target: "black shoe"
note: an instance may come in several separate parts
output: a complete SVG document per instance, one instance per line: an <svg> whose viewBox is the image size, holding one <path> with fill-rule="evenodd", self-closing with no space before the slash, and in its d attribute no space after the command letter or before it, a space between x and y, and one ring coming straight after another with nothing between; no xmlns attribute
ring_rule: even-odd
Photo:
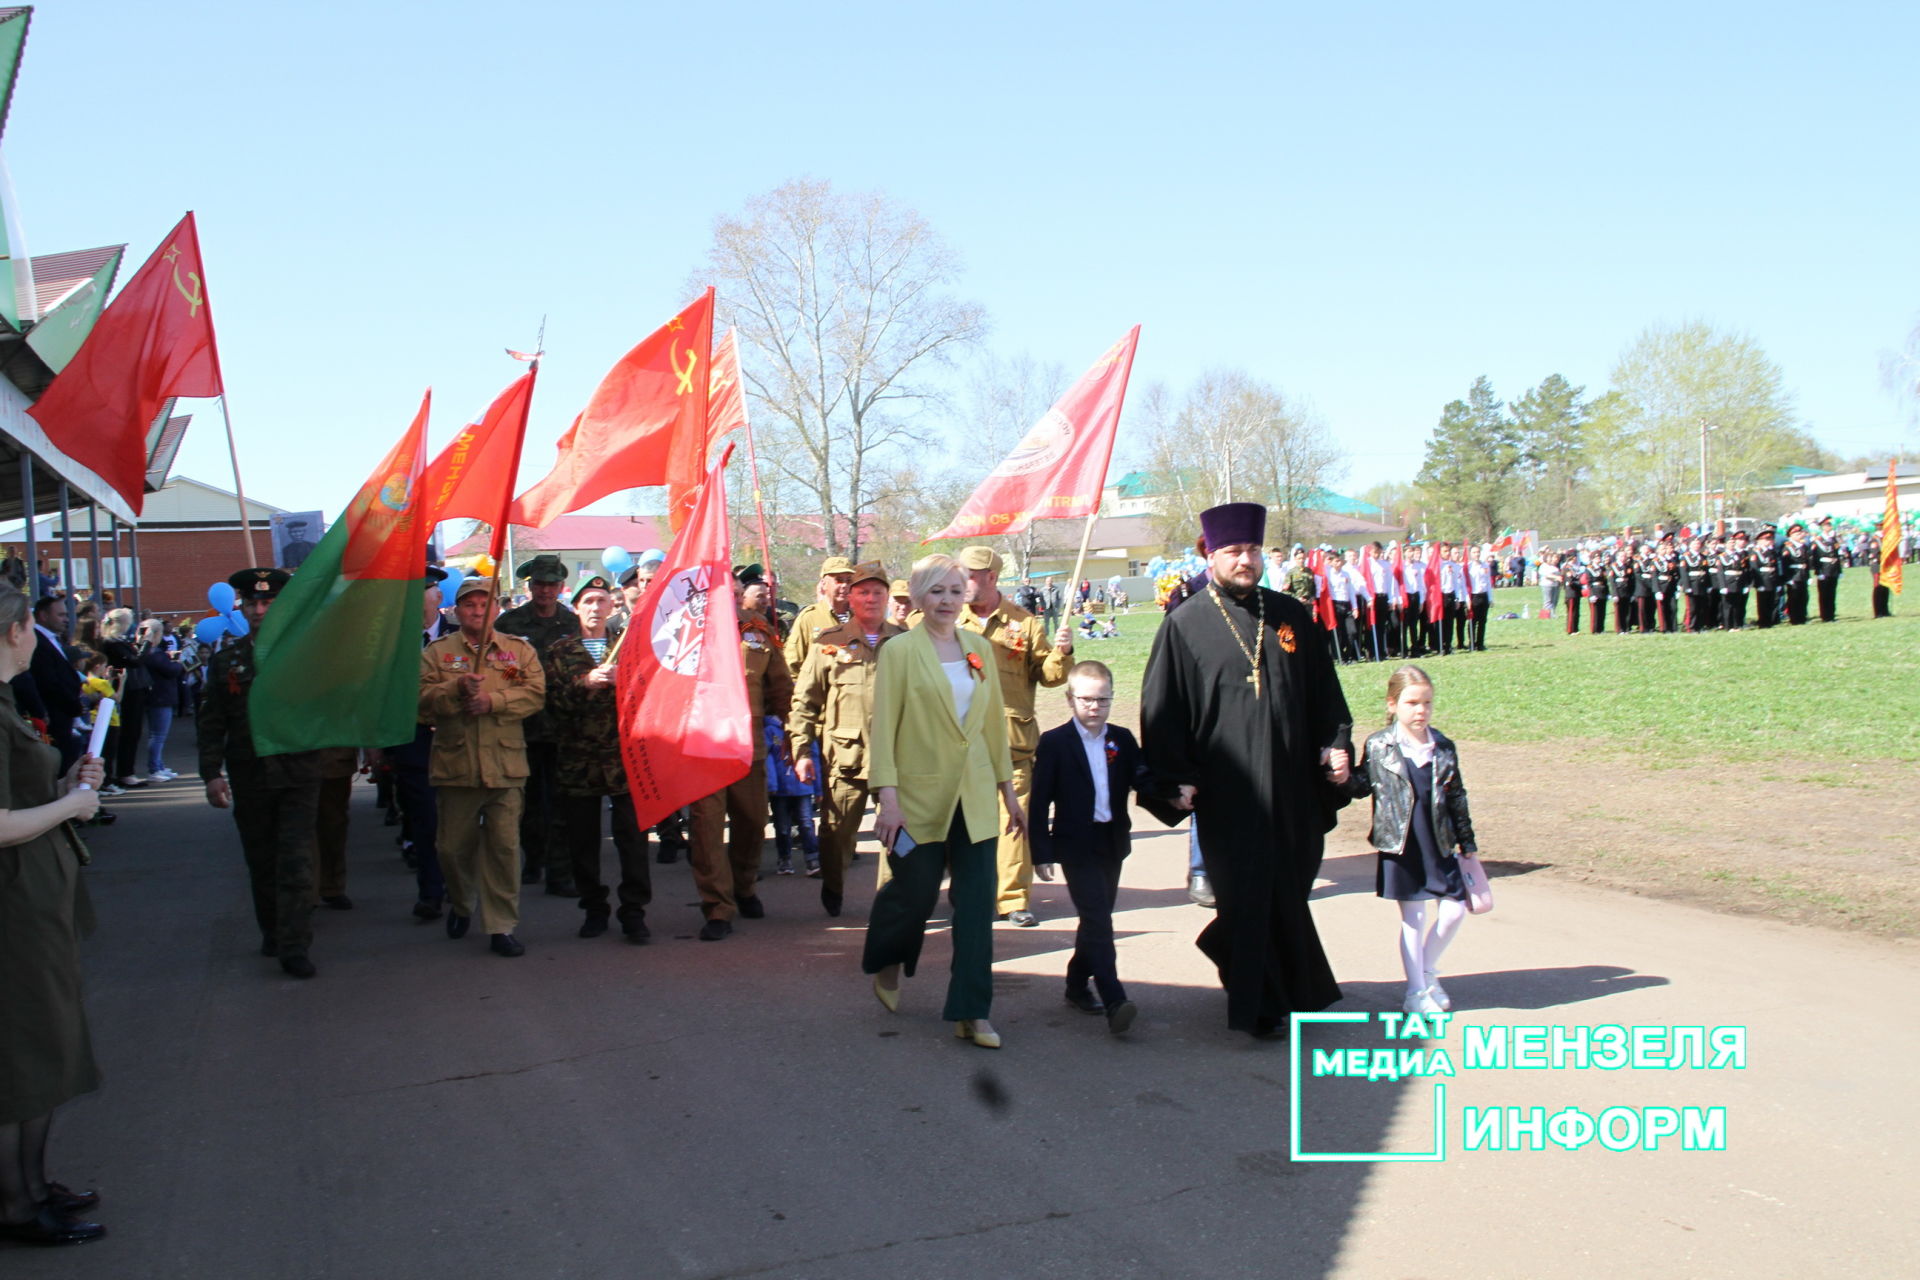
<svg viewBox="0 0 1920 1280"><path fill-rule="evenodd" d="M509 958L516 958L525 955L525 947L510 933L491 935L490 948L494 954Z"/></svg>
<svg viewBox="0 0 1920 1280"><path fill-rule="evenodd" d="M578 931L578 936L582 938L592 938L600 936L607 932L609 925L609 915L600 913L588 913Z"/></svg>
<svg viewBox="0 0 1920 1280"><path fill-rule="evenodd" d="M561 879L547 881L545 891L547 895L576 899L581 895L572 880Z"/></svg>
<svg viewBox="0 0 1920 1280"><path fill-rule="evenodd" d="M324 897L321 904L330 909L340 911L353 910L354 904L348 895L341 894Z"/></svg>
<svg viewBox="0 0 1920 1280"><path fill-rule="evenodd" d="M1251 1033L1256 1039L1267 1040L1275 1040L1285 1038L1287 1031L1287 1021L1261 1018L1257 1020Z"/></svg>
<svg viewBox="0 0 1920 1280"><path fill-rule="evenodd" d="M699 931L698 938L702 941L716 941L726 939L732 932L732 926L730 921L715 919L708 919Z"/></svg>
<svg viewBox="0 0 1920 1280"><path fill-rule="evenodd" d="M656 852L656 861L661 864L668 864L673 863L677 860L678 854L674 848L663 846Z"/></svg>
<svg viewBox="0 0 1920 1280"><path fill-rule="evenodd" d="M745 896L737 899L737 908L740 916L750 919L759 919L765 917L765 907L757 896Z"/></svg>
<svg viewBox="0 0 1920 1280"><path fill-rule="evenodd" d="M542 878L542 872L536 867L530 865L522 868L520 879L521 885L529 885L539 883Z"/></svg>
<svg viewBox="0 0 1920 1280"><path fill-rule="evenodd" d="M821 903L827 914L832 917L839 917L842 911L843 901L843 894L829 889L823 886L821 893Z"/></svg>
<svg viewBox="0 0 1920 1280"><path fill-rule="evenodd" d="M76 1192L56 1182L47 1182L49 1196L40 1203L61 1215L70 1215L96 1206L100 1200L99 1194L92 1190Z"/></svg>
<svg viewBox="0 0 1920 1280"><path fill-rule="evenodd" d="M279 963L284 972L290 976L304 979L316 976L317 970L311 961L304 953L281 956Z"/></svg>
<svg viewBox="0 0 1920 1280"><path fill-rule="evenodd" d="M1137 1014L1137 1007L1130 1001L1124 1000L1105 1011L1109 1032L1116 1035L1125 1033L1133 1023Z"/></svg>
<svg viewBox="0 0 1920 1280"><path fill-rule="evenodd" d="M1099 1014L1107 1012L1105 1006L1090 990L1076 990L1069 988L1064 997L1067 1003L1084 1013L1091 1014Z"/></svg>
<svg viewBox="0 0 1920 1280"><path fill-rule="evenodd" d="M416 919L422 922L429 922L442 916L444 908L444 897L418 899L413 906L412 913Z"/></svg>
<svg viewBox="0 0 1920 1280"><path fill-rule="evenodd" d="M651 931L643 920L632 920L623 923L623 931L626 941L633 945L645 945L651 940Z"/></svg>
<svg viewBox="0 0 1920 1280"><path fill-rule="evenodd" d="M265 958L276 958L279 953L277 942L270 938L263 937L259 953Z"/></svg>
<svg viewBox="0 0 1920 1280"><path fill-rule="evenodd" d="M383 821L384 825L389 827L399 825L401 821L401 815L398 809L394 807L389 807L386 811Z"/></svg>
<svg viewBox="0 0 1920 1280"><path fill-rule="evenodd" d="M26 1244L61 1245L84 1243L104 1236L107 1230L100 1224L68 1220L46 1206L39 1206L33 1217L22 1223L0 1223L0 1239Z"/></svg>
<svg viewBox="0 0 1920 1280"><path fill-rule="evenodd" d="M466 936L469 930L472 917L449 910L445 927L447 935L450 939L458 940Z"/></svg>

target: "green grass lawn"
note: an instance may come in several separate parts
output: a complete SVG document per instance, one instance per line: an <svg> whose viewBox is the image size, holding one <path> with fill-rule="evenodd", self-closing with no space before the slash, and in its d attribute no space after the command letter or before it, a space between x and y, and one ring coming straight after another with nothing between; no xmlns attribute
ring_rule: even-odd
<svg viewBox="0 0 1920 1280"><path fill-rule="evenodd" d="M1834 760L1836 784L1850 762L1920 761L1920 681L1914 668L1920 645L1920 592L1894 597L1892 620L1870 620L1869 573L1855 568L1841 582L1838 623L1695 635L1565 635L1563 616L1538 621L1539 593L1531 588L1496 591L1487 652L1422 660L1436 683L1436 723L1459 740L1517 743L1580 739L1599 747L1613 746L1651 765L1718 760L1748 763L1774 758ZM1121 639L1078 643L1076 656L1098 658L1116 671L1116 719L1137 727L1138 692L1159 614L1146 608L1118 618ZM1383 722L1387 663L1340 668L1340 678L1360 727ZM1054 691L1041 691L1041 710L1048 724L1064 718L1064 704ZM1519 621L1496 620L1504 611L1522 613Z"/></svg>

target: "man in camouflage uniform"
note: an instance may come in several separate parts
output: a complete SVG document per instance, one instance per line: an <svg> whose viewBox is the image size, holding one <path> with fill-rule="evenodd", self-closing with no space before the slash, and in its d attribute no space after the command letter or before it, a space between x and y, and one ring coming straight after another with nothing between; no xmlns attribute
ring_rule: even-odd
<svg viewBox="0 0 1920 1280"><path fill-rule="evenodd" d="M787 716L794 684L772 625L758 614L740 613L739 626L749 712L749 733L754 749L753 765L743 778L691 805L691 865L706 920L698 935L702 941L719 941L730 935L735 914L754 920L766 914L755 890L770 810L766 784L764 716ZM737 576L730 580L737 609L745 589Z"/></svg>
<svg viewBox="0 0 1920 1280"><path fill-rule="evenodd" d="M817 636L796 679L789 730L795 773L803 784L816 780L812 746L820 744L826 776L820 840L821 903L830 916L841 915L844 879L868 800L867 755L878 647L905 629L885 620L891 599L885 570L878 562L866 562L853 569L849 592L850 620Z"/></svg>
<svg viewBox="0 0 1920 1280"><path fill-rule="evenodd" d="M523 884L538 883L544 873L547 893L572 898L576 893L572 878L571 859L564 840L555 837L560 827L556 793L557 742L548 716L538 708L523 727L526 744L528 770L520 829L520 845L523 856L520 879ZM578 618L558 599L569 572L557 554L542 554L519 566L515 575L528 581L529 602L502 612L494 625L496 631L528 640L543 665L557 639L581 634Z"/></svg>
<svg viewBox="0 0 1920 1280"><path fill-rule="evenodd" d="M835 556L827 559L822 565L816 600L801 610L795 619L785 643L784 657L789 671L798 671L804 663L809 647L821 632L842 625L850 615L847 601L853 566L846 557Z"/></svg>
<svg viewBox="0 0 1920 1280"><path fill-rule="evenodd" d="M964 548L957 560L968 575L968 604L957 624L981 634L993 645L1005 710L1016 794L1023 808L1027 802L1032 776L1032 762L1039 736L1034 714L1035 687L1057 687L1064 683L1072 663L1072 629L1063 625L1050 644L1042 622L1001 594L997 585L1003 563L1001 556L985 545ZM1025 835L1001 835L998 842L998 918L1024 928L1039 923L1028 907L1033 872L1029 844Z"/></svg>
<svg viewBox="0 0 1920 1280"><path fill-rule="evenodd" d="M525 954L513 932L519 920L519 880L515 877L516 837L529 765L521 724L545 703L545 675L531 643L488 626L494 607L492 580L480 578L462 582L454 604L461 632L433 642L422 651L418 715L435 726L429 774L439 805L438 847L448 896L447 933L454 940L465 936L477 907L495 954L511 958Z"/></svg>
<svg viewBox="0 0 1920 1280"><path fill-rule="evenodd" d="M251 736L248 697L255 674L255 638L271 604L291 576L279 569L257 568L234 574L229 580L251 629L215 654L208 670L197 720L200 770L209 804L220 809L232 807L249 874L256 919L262 936L261 954L278 958L283 971L295 977L312 978L317 971L309 958L322 753L313 751L257 756Z"/></svg>
<svg viewBox="0 0 1920 1280"><path fill-rule="evenodd" d="M556 640L546 660L548 714L558 737L557 777L560 809L575 883L585 917L578 934L586 939L606 933L610 918L609 891L601 876L601 815L611 800L611 827L620 869L618 918L628 943L643 944L651 938L644 918L653 893L644 832L638 828L620 750L615 689L619 639L604 623L614 603L605 578L590 577L573 595L572 606L582 625L582 635Z"/></svg>

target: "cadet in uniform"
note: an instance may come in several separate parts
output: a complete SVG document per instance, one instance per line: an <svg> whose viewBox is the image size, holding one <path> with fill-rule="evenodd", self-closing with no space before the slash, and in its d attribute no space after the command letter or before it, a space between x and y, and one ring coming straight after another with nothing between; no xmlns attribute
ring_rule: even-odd
<svg viewBox="0 0 1920 1280"><path fill-rule="evenodd" d="M545 660L549 717L557 738L556 775L563 829L571 861L571 873L585 917L577 935L588 939L606 933L611 915L608 888L601 875L602 814L611 802L611 830L620 869L618 918L628 943L643 944L651 938L644 918L653 893L645 835L638 827L621 756L615 688L619 638L605 623L613 607L612 588L604 577L594 575L582 583L570 601L583 626L581 636L557 639Z"/></svg>
<svg viewBox="0 0 1920 1280"><path fill-rule="evenodd" d="M1685 626L1688 632L1701 632L1707 629L1712 616L1713 566L1705 554L1703 540L1697 536L1690 539L1680 562L1680 581L1687 598L1688 606Z"/></svg>
<svg viewBox="0 0 1920 1280"><path fill-rule="evenodd" d="M545 703L545 675L531 642L488 626L494 609L493 581L479 577L462 582L454 605L461 632L433 642L422 651L419 715L435 727L429 775L438 796L438 851L448 896L446 934L455 940L465 936L477 907L494 953L511 958L525 953L513 932L518 923L520 882L514 873L528 760L521 724Z"/></svg>
<svg viewBox="0 0 1920 1280"><path fill-rule="evenodd" d="M799 611L785 640L784 657L789 672L798 671L804 663L809 648L817 636L824 631L844 624L849 616L847 600L854 565L846 557L830 557L823 563L816 591L816 600Z"/></svg>
<svg viewBox="0 0 1920 1280"><path fill-rule="evenodd" d="M1807 537L1805 525L1797 522L1789 527L1787 542L1781 553L1787 616L1791 625L1803 625L1807 620L1808 591L1814 563L1814 549Z"/></svg>
<svg viewBox="0 0 1920 1280"><path fill-rule="evenodd" d="M1624 635L1633 630L1634 624L1633 594L1635 585L1635 576L1628 547L1622 545L1617 547L1608 562L1606 571L1608 592L1613 601L1616 633Z"/></svg>
<svg viewBox="0 0 1920 1280"><path fill-rule="evenodd" d="M765 909L755 892L769 814L765 768L766 736L762 729L765 715L787 716L794 685L772 624L756 613L739 613L742 655L749 706L749 734L755 750L752 765L745 777L691 805L691 865L706 919L698 935L702 941L719 941L731 935L735 913L750 919L763 918ZM730 579L737 609L744 594L744 585L737 576Z"/></svg>
<svg viewBox="0 0 1920 1280"><path fill-rule="evenodd" d="M270 606L291 576L278 569L255 567L229 577L250 630L215 654L208 669L197 719L200 770L209 803L215 808L232 808L250 878L255 915L262 937L262 955L277 957L283 970L294 977L311 978L317 972L309 957L322 753L313 751L257 756L251 739L248 695L255 676L255 638Z"/></svg>
<svg viewBox="0 0 1920 1280"><path fill-rule="evenodd" d="M1821 532L1813 539L1813 568L1820 621L1833 622L1837 620L1837 587L1847 562L1838 537L1833 531L1832 516L1824 516L1817 522Z"/></svg>
<svg viewBox="0 0 1920 1280"><path fill-rule="evenodd" d="M826 774L820 838L821 902L829 916L840 915L846 874L868 799L867 754L878 647L905 629L885 620L890 590L883 566L868 561L853 569L849 593L850 621L817 636L795 681L788 731L796 776L805 784L815 780L813 746L820 745Z"/></svg>
<svg viewBox="0 0 1920 1280"><path fill-rule="evenodd" d="M1663 633L1675 633L1678 628L1678 595L1680 587L1680 567L1673 536L1670 532L1664 537L1659 546L1654 565L1655 611L1657 629Z"/></svg>
<svg viewBox="0 0 1920 1280"><path fill-rule="evenodd" d="M1071 629L1063 625L1050 645L1042 622L1001 594L997 585L1003 562L999 554L984 545L965 548L956 559L969 576L968 602L956 625L983 635L993 646L1006 718L1015 792L1023 810L1027 803L1039 734L1034 717L1035 688L1062 686L1072 663ZM1023 834L999 836L997 917L1023 928L1038 924L1028 905L1032 868L1028 838Z"/></svg>
<svg viewBox="0 0 1920 1280"><path fill-rule="evenodd" d="M1751 570L1747 549L1747 534L1742 530L1734 533L1731 545L1721 554L1722 627L1735 632L1744 628L1747 596L1751 583Z"/></svg>
<svg viewBox="0 0 1920 1280"><path fill-rule="evenodd" d="M1769 629L1778 619L1779 591L1783 578L1783 569L1776 545L1776 532L1772 526L1764 526L1758 532L1755 547L1750 556L1753 575L1757 626Z"/></svg>
<svg viewBox="0 0 1920 1280"><path fill-rule="evenodd" d="M538 706L523 726L528 768L519 838L523 856L520 878L526 884L538 883L544 875L548 894L576 897L567 842L556 837L561 827L556 799L557 741L548 717ZM558 601L569 572L557 554L541 554L517 567L516 577L528 581L529 601L503 612L494 623L495 631L527 640L543 665L557 639L581 634L578 618Z"/></svg>

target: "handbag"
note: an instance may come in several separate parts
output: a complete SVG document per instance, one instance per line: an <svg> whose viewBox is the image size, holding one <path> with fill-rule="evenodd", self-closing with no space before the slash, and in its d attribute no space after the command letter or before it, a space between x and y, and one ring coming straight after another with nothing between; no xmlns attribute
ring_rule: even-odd
<svg viewBox="0 0 1920 1280"><path fill-rule="evenodd" d="M1493 898L1489 879L1481 862L1477 855L1462 853L1457 857L1467 895L1467 907L1470 914L1485 914L1493 909Z"/></svg>

